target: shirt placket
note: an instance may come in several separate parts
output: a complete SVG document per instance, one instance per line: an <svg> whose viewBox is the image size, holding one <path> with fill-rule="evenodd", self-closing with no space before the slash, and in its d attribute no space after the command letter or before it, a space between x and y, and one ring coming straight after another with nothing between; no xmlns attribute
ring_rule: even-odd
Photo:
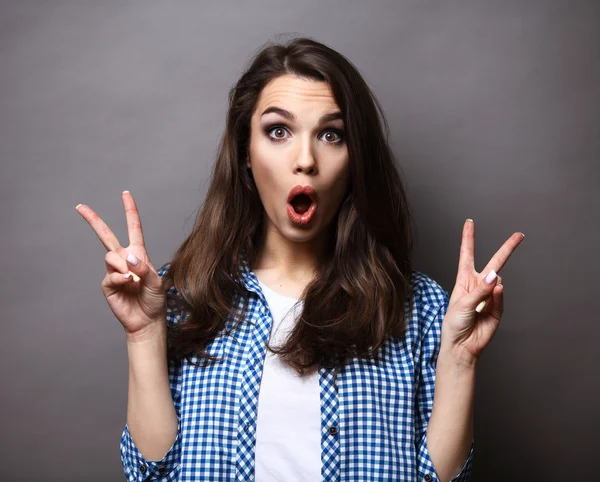
<svg viewBox="0 0 600 482"><path fill-rule="evenodd" d="M251 336L251 341L247 352L245 368L243 373L239 403L238 436L239 446L238 444L236 479L240 482L246 482L254 480L255 449L257 413L261 375L266 351L266 344L270 331L272 320L269 310L264 309L264 302L255 320L256 324Z"/></svg>
<svg viewBox="0 0 600 482"><path fill-rule="evenodd" d="M339 403L336 379L338 373L335 368L320 367L319 372L321 416L321 458L322 464L321 473L323 482L338 482L340 479L340 430L344 428L339 426Z"/></svg>

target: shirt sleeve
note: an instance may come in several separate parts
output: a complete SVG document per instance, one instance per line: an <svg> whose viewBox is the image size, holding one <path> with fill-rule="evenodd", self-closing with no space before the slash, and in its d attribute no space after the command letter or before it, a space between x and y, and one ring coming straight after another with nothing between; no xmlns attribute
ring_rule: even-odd
<svg viewBox="0 0 600 482"><path fill-rule="evenodd" d="M135 443L130 433L127 422L121 435L120 450L122 465L128 482L156 481L171 482L179 481L181 449L180 395L181 379L181 362L169 361L168 369L169 383L178 421L177 434L176 438L172 445L161 460L148 460L144 458ZM167 325L172 326L182 318L172 310L172 296L177 294L173 288L167 291ZM169 265L165 265L156 272L162 277Z"/></svg>
<svg viewBox="0 0 600 482"><path fill-rule="evenodd" d="M422 338L419 365L420 371L416 396L415 419L415 434L417 457L417 473L419 482L440 482L431 460L427 445L427 429L433 406L437 358L440 351L442 322L447 310L449 299L448 293L442 289L442 301L438 309L425 313L424 328L424 334ZM472 462L474 447L474 439L472 440L470 452L460 472L452 478L450 482L471 482Z"/></svg>

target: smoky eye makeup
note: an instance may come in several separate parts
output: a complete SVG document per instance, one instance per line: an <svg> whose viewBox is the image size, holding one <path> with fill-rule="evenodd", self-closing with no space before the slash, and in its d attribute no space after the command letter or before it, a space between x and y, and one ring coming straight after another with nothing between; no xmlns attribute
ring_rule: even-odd
<svg viewBox="0 0 600 482"><path fill-rule="evenodd" d="M270 134L275 130L280 129L289 133L289 128L285 124L279 123L271 123L263 126L262 128L265 134L268 138L274 142L280 142L284 141L289 137L278 137ZM331 126L329 127L325 127L319 135L319 139L326 133L330 132L334 133L337 137L337 139L333 141L324 141L332 145L342 144L345 140L345 134L344 130L336 127Z"/></svg>

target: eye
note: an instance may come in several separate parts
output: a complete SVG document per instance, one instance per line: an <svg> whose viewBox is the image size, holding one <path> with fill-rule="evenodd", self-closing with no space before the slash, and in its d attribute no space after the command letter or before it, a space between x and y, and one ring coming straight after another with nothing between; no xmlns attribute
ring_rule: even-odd
<svg viewBox="0 0 600 482"><path fill-rule="evenodd" d="M281 125L274 125L276 126L271 126L266 129L265 131L273 141L279 142L285 139L285 137L280 137L278 134L274 137L269 134L270 132L274 131L277 133L285 132L287 131L286 127L285 127Z"/></svg>
<svg viewBox="0 0 600 482"><path fill-rule="evenodd" d="M287 139L280 134L285 134L285 132L289 132L285 126L281 125L274 125L266 127L265 131L272 141L277 142L281 142ZM341 143L344 139L344 133L340 130L335 128L331 128L323 132L321 138L324 136L329 136L324 140L329 144L337 144ZM270 135L272 131L275 135ZM337 139L334 137L337 136Z"/></svg>
<svg viewBox="0 0 600 482"><path fill-rule="evenodd" d="M324 135L333 134L338 137L337 140L328 140L332 138L331 137L325 141L331 144L337 144L342 142L344 138L344 136L343 132L337 129L332 128L324 132Z"/></svg>

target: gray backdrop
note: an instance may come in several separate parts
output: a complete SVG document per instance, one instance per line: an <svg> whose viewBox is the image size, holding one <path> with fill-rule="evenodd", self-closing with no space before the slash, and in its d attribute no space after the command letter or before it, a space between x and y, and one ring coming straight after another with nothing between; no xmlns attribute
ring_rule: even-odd
<svg viewBox="0 0 600 482"><path fill-rule="evenodd" d="M90 481L123 480L118 444L126 418L128 364L123 330L101 294L105 249L74 207L83 202L97 211L127 246L121 191L129 188L138 202L150 256L156 266L167 261L183 240L204 197L217 143L224 127L227 93L256 49L279 33L309 35L342 52L359 68L383 104L390 123L393 146L402 163L418 225L417 267L452 291L464 218L476 221L476 267L479 271L512 232L523 231L527 236L503 270L506 306L502 323L479 363L476 399L474 481L598 480L599 376L597 278L600 87L600 1L478 1L434 2L298 1L209 2L6 0L0 2L0 115L2 291L2 479L14 481Z"/></svg>

